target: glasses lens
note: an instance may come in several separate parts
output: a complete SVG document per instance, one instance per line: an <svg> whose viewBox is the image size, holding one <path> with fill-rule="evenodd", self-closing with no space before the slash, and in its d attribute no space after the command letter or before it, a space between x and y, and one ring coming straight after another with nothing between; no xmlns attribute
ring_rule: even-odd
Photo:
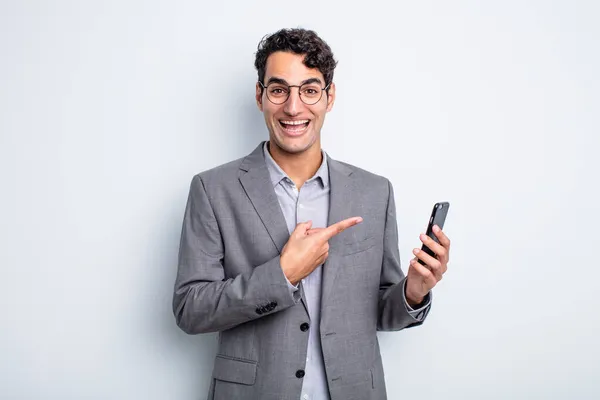
<svg viewBox="0 0 600 400"><path fill-rule="evenodd" d="M267 90L267 96L269 100L276 104L280 104L284 103L287 99L289 94L289 88L286 86L278 84L272 84L267 87L266 92Z"/></svg>
<svg viewBox="0 0 600 400"><path fill-rule="evenodd" d="M305 84L300 87L300 97L303 102L310 105L317 103L320 99L322 95L322 91L321 87L317 84Z"/></svg>

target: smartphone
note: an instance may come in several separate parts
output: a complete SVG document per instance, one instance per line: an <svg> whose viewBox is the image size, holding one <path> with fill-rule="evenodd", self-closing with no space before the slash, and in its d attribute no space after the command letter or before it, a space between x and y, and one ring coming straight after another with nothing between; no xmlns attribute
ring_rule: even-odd
<svg viewBox="0 0 600 400"><path fill-rule="evenodd" d="M437 202L433 207L427 228L426 235L433 239L436 243L440 243L439 242L433 231L433 226L438 225L442 229L443 229L446 218L449 208L449 202ZM431 256L435 258L436 257L435 253L424 244L422 246L422 250ZM420 264L426 265L421 259L417 259Z"/></svg>

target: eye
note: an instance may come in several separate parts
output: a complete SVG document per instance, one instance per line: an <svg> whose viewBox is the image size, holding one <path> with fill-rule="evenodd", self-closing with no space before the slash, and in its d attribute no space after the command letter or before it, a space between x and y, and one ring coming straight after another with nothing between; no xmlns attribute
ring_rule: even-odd
<svg viewBox="0 0 600 400"><path fill-rule="evenodd" d="M276 87L271 87L269 90L271 94L278 95L287 94L287 90L285 87L279 86L274 86Z"/></svg>
<svg viewBox="0 0 600 400"><path fill-rule="evenodd" d="M318 96L320 92L320 88L314 86L311 86L307 87L303 87L302 90L302 94L308 97L313 97Z"/></svg>

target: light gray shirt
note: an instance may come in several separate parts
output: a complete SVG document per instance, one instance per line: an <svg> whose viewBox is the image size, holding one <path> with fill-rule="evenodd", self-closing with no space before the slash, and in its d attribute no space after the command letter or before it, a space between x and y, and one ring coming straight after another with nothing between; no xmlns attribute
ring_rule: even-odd
<svg viewBox="0 0 600 400"><path fill-rule="evenodd" d="M285 218L289 232L292 233L298 223L312 220L312 228L325 228L327 224L329 211L329 175L326 152L322 151L322 162L315 175L305 182L302 187L298 190L295 184L274 160L268 150L268 141L263 148L266 163L276 195ZM303 289L307 304L310 320L307 357L302 389L301 400L329 400L328 384L323 361L319 331L321 294L322 264L309 275L302 280ZM422 319L423 311L429 306L429 302L421 308L413 310L404 298L405 305L410 314L417 319ZM293 285L288 281L292 293L296 301L300 301L299 287Z"/></svg>

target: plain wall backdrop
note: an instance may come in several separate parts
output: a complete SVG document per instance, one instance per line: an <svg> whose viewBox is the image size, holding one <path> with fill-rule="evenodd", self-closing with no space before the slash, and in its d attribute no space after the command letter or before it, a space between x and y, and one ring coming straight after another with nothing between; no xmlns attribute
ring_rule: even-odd
<svg viewBox="0 0 600 400"><path fill-rule="evenodd" d="M434 305L425 325L411 330L379 334L390 399L600 399L600 288L598 182L600 59L600 3L592 1L409 1L353 3L341 1L289 3L285 2L34 1L1 1L0 11L0 399L183 400L206 398L217 335L187 336L175 326L171 302L183 212L193 174L243 156L269 136L254 100L254 53L261 37L285 26L315 29L331 46L339 65L335 73L338 100L324 124L322 145L331 156L390 178L395 190L403 267L405 271L435 201L452 203L445 230L453 241L449 271L434 290Z"/></svg>

